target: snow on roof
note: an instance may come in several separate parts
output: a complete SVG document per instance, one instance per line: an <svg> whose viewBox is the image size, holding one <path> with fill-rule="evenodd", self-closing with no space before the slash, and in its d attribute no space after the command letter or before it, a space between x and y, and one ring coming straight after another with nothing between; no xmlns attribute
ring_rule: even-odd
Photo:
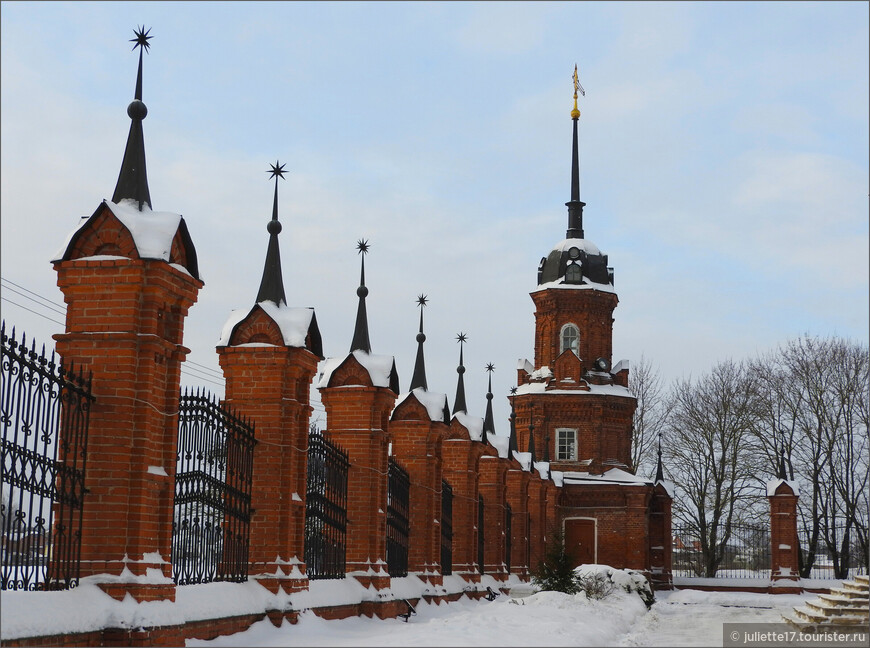
<svg viewBox="0 0 870 648"><path fill-rule="evenodd" d="M580 472L564 472L564 483L569 484L595 483L599 484L603 482L637 486L652 485L651 481L617 468L613 468L600 475L596 475Z"/></svg>
<svg viewBox="0 0 870 648"><path fill-rule="evenodd" d="M393 412L408 398L413 394L416 399L425 407L431 421L448 423L444 419L444 412L448 397L444 394L430 392L422 387L418 387L413 390L399 395L394 407Z"/></svg>
<svg viewBox="0 0 870 648"><path fill-rule="evenodd" d="M561 487L564 482L564 471L550 471L550 477L554 483L557 487Z"/></svg>
<svg viewBox="0 0 870 648"><path fill-rule="evenodd" d="M483 418L469 415L463 412L458 412L454 414L453 418L457 420L468 430L470 439L474 441L482 441L483 422L484 424Z"/></svg>
<svg viewBox="0 0 870 648"><path fill-rule="evenodd" d="M530 471L531 453L525 452L513 451L513 458L517 460L521 467L523 471Z"/></svg>
<svg viewBox="0 0 870 648"><path fill-rule="evenodd" d="M622 359L614 366L611 373L616 374L623 370L630 370L630 365L629 360L626 359Z"/></svg>
<svg viewBox="0 0 870 648"><path fill-rule="evenodd" d="M519 370L523 370L527 373L531 374L534 370L534 366L532 364L529 360L524 358L518 359L517 368Z"/></svg>
<svg viewBox="0 0 870 648"><path fill-rule="evenodd" d="M142 211L139 210L137 200L125 199L117 204L107 200L103 201L131 234L140 258L147 259L160 259L169 262L172 242L178 230L182 217L176 213L152 211L147 204L142 204ZM63 258L72 239L90 220L82 218L78 226L67 236L62 248L53 256L52 261L58 261Z"/></svg>
<svg viewBox="0 0 870 648"><path fill-rule="evenodd" d="M487 440L497 451L499 458L507 458L509 454L510 437L493 433L487 435Z"/></svg>
<svg viewBox="0 0 870 648"><path fill-rule="evenodd" d="M583 276L584 283L578 284L568 283L564 283L564 276L553 281L540 284L534 290L530 291L530 294L543 290L556 288L556 289L579 290L597 290L602 292L617 293L612 284L603 284L594 282L589 277Z"/></svg>
<svg viewBox="0 0 870 648"><path fill-rule="evenodd" d="M291 347L305 347L305 342L311 323L314 312L313 308L305 307L290 307L285 304L277 305L270 300L263 300L250 309L236 309L231 312L222 329L218 346L225 346L229 345L232 334L236 326L242 321L258 306L276 323L280 330L285 344Z"/></svg>
<svg viewBox="0 0 870 648"><path fill-rule="evenodd" d="M795 495L799 495L799 487L796 481L776 479L766 482L767 496L770 497L774 496L777 488L784 483L791 488Z"/></svg>
<svg viewBox="0 0 870 648"><path fill-rule="evenodd" d="M675 486L673 482L665 480L660 480L656 482L656 485L661 484L667 493L672 499L674 498Z"/></svg>
<svg viewBox="0 0 870 648"><path fill-rule="evenodd" d="M549 475L549 462L542 462L536 461L534 463L534 467L538 472L542 480L543 479L547 479Z"/></svg>
<svg viewBox="0 0 870 648"><path fill-rule="evenodd" d="M589 390L572 390L546 389L547 384L542 382L534 382L521 385L517 388L516 394L542 393L553 394L574 394L579 397L587 394L596 395L608 395L629 398L634 398L629 390L623 386L614 384L608 385L601 385L589 384Z"/></svg>
<svg viewBox="0 0 870 648"><path fill-rule="evenodd" d="M553 251L565 252L574 247L586 252L587 255L593 255L600 256L601 254L599 249L595 244L588 240L584 239L571 238L562 240L553 247Z"/></svg>
<svg viewBox="0 0 870 648"><path fill-rule="evenodd" d="M394 364L394 357L392 356L370 354L362 350L354 350L348 357L330 358L325 360L317 388L327 387L332 374L336 369L344 363L346 359L352 355L368 373L374 387L390 387L390 379Z"/></svg>

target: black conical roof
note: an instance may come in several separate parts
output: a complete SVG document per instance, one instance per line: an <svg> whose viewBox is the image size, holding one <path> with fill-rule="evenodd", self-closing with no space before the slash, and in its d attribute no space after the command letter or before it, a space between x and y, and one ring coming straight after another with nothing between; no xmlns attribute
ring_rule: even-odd
<svg viewBox="0 0 870 648"><path fill-rule="evenodd" d="M509 458L513 456L513 452L517 452L518 450L517 434L516 429L516 414L515 412L513 398L510 398L511 411L510 418L509 454ZM516 388L512 386L511 391L512 396L516 392Z"/></svg>
<svg viewBox="0 0 870 648"><path fill-rule="evenodd" d="M486 443L488 434L495 434L494 419L493 415L492 402L493 397L491 383L491 374L495 367L490 363L486 368L489 375L488 384L488 390L486 396L487 401L485 417L484 418L481 441Z"/></svg>
<svg viewBox="0 0 870 648"><path fill-rule="evenodd" d="M467 338L466 334L460 332L457 336L457 340L460 344L460 355L459 364L457 368L458 377L456 395L453 410L453 414L460 412L467 412L464 381L465 368L463 362L463 346Z"/></svg>
<svg viewBox="0 0 870 648"><path fill-rule="evenodd" d="M368 293L368 289L365 285L365 277L364 258L370 247L368 241L361 239L357 244L357 249L361 256L361 274L360 285L357 291L359 301L354 332L352 341L350 351L361 350L371 354L371 347L369 337L365 299Z"/></svg>
<svg viewBox="0 0 870 648"><path fill-rule="evenodd" d="M276 305L287 304L283 282L278 235L283 230L278 218L278 178L283 178L283 166L276 161L269 172L275 179L275 186L273 202L272 218L266 227L270 235L263 273L257 297L257 303L268 300L273 301Z"/></svg>
<svg viewBox="0 0 870 648"><path fill-rule="evenodd" d="M150 29L146 31L143 26L138 31L134 30L136 38L130 40L135 43L133 49L140 48L137 78L134 99L129 105L127 111L131 124L126 147L117 183L112 198L112 202L118 203L125 199L136 200L140 211L144 203L151 207L151 202L147 179L144 139L142 122L147 115L147 108L142 100L142 80L143 52L149 50Z"/></svg>
<svg viewBox="0 0 870 648"><path fill-rule="evenodd" d="M409 389L412 390L419 387L425 390L428 389L427 385L423 345L425 341L426 337L423 331L423 308L426 306L427 300L425 295L422 294L417 297L417 302L420 307L420 315L419 332L416 337L418 345L414 371Z"/></svg>

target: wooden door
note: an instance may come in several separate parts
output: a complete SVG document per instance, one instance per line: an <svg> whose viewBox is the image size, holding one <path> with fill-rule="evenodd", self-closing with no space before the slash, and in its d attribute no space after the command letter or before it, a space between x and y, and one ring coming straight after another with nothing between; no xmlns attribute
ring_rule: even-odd
<svg viewBox="0 0 870 648"><path fill-rule="evenodd" d="M565 523L565 531L564 538L566 551L572 558L572 563L575 567L582 564L594 564L596 560L596 521L592 519L567 519Z"/></svg>

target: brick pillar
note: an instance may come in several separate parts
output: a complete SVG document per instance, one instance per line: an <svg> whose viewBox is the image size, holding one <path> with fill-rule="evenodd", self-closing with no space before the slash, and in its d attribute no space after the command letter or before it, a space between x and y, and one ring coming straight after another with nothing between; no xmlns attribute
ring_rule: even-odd
<svg viewBox="0 0 870 648"><path fill-rule="evenodd" d="M409 474L410 482L409 554L408 572L433 585L443 585L443 580L440 566L441 532L441 483L442 477L441 446L450 428L442 421L432 421L425 406L412 393L395 409L390 424L390 432L392 439L392 453Z"/></svg>
<svg viewBox="0 0 870 648"><path fill-rule="evenodd" d="M672 498L663 484L659 481L654 488L649 510L649 545L651 585L658 590L673 590L672 563L673 537L672 532Z"/></svg>
<svg viewBox="0 0 870 648"><path fill-rule="evenodd" d="M453 489L453 574L461 576L468 583L479 583L480 575L476 568L477 558L477 510L479 490L478 468L480 459L486 448L483 444L470 439L467 429L453 418L449 437L442 445L443 476Z"/></svg>
<svg viewBox="0 0 870 648"><path fill-rule="evenodd" d="M522 470L515 464L507 473L507 486L506 501L511 505L513 517L512 524L512 542L511 573L516 575L525 582L529 579L529 550L528 499L530 473Z"/></svg>
<svg viewBox="0 0 870 648"><path fill-rule="evenodd" d="M545 541L547 532L546 511L546 483L536 470L531 473L528 490L528 502L530 526L529 533L529 569L534 572L545 557Z"/></svg>
<svg viewBox="0 0 870 648"><path fill-rule="evenodd" d="M648 513L652 492L644 488L636 488L634 489L626 489L625 497L626 505L626 515L620 532L627 540L625 544L625 568L649 573L650 557L650 543Z"/></svg>
<svg viewBox="0 0 870 648"><path fill-rule="evenodd" d="M307 467L308 426L311 409L309 402L310 385L317 368L318 357L306 348L285 346L279 327L260 307L255 307L246 319L237 325L227 345L216 347L226 381L225 402L239 414L255 422L257 442L254 452L254 477L252 493L248 574L275 593L281 587L288 592L307 588L304 559L304 532ZM254 335L261 342L267 341L271 346L237 346L249 341Z"/></svg>
<svg viewBox="0 0 870 648"><path fill-rule="evenodd" d="M799 582L800 577L798 559L799 543L797 531L797 507L798 495L796 489L785 479L768 485L768 497L770 504L771 526L771 584L777 593L800 593Z"/></svg>
<svg viewBox="0 0 870 648"><path fill-rule="evenodd" d="M510 464L508 459L499 458L494 448L490 447L486 454L481 457L479 468L479 491L483 496L485 504L484 513L484 572L498 581L506 581L508 576L505 561L506 540L505 535L505 507L506 477Z"/></svg>
<svg viewBox="0 0 870 648"><path fill-rule="evenodd" d="M100 586L120 600L129 592L137 600L174 599L175 589L170 562L180 387L180 365L190 351L182 345L184 319L203 284L195 275L195 255L188 265L178 234L174 238L172 263L194 269L190 274L162 260L140 259L132 238L104 202L71 242L62 258L53 264L67 306L66 333L53 336L63 361L92 372L94 401L90 413L85 501L82 526L81 576L107 581ZM96 259L100 235L121 241L115 252L133 258Z"/></svg>
<svg viewBox="0 0 870 648"><path fill-rule="evenodd" d="M386 524L388 469L389 419L397 394L391 388L374 386L367 370L351 355L331 374L326 385L320 387L321 399L326 411L329 437L347 452L350 464L348 480L346 570L365 586L373 585L377 590L389 587L390 579L386 569Z"/></svg>

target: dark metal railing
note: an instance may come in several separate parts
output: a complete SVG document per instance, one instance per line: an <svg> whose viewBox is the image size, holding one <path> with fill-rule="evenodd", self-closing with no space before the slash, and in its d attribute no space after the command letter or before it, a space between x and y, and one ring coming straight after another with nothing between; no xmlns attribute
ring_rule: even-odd
<svg viewBox="0 0 870 648"><path fill-rule="evenodd" d="M346 559L347 493L349 463L347 453L329 440L323 432L312 426L308 437L305 535L305 560L309 579L345 578Z"/></svg>
<svg viewBox="0 0 870 648"><path fill-rule="evenodd" d="M705 543L696 527L683 525L673 527L672 566L672 574L676 577L760 578L770 578L771 554L770 529L765 525L732 525L726 530L722 528L720 538L712 539L708 536Z"/></svg>
<svg viewBox="0 0 870 648"><path fill-rule="evenodd" d="M409 522L409 506L410 480L407 472L391 456L389 460L386 532L386 547L388 571L391 577L400 577L407 576L408 568Z"/></svg>
<svg viewBox="0 0 870 648"><path fill-rule="evenodd" d="M73 588L78 584L81 547L82 516L85 487L85 470L90 406L94 399L91 393L91 380L72 367L65 368L53 352L47 359L45 346L39 354L34 341L28 350L23 334L20 343L16 341L14 329L9 336L2 322L2 415L2 500L0 504L0 539L2 543L2 590L56 590Z"/></svg>
<svg viewBox="0 0 870 648"><path fill-rule="evenodd" d="M194 393L185 391L180 397L178 442L172 546L173 578L178 585L223 581L241 582L247 580L254 447L256 443L253 425L217 403L213 396L198 390Z"/></svg>
<svg viewBox="0 0 870 648"><path fill-rule="evenodd" d="M505 520L504 524L505 536L505 562L507 573L510 574L511 564L512 529L512 509L509 503L505 503Z"/></svg>
<svg viewBox="0 0 870 648"><path fill-rule="evenodd" d="M799 526L798 531L800 558L799 566L803 577L815 579L835 579L850 578L868 573L868 551L866 531L861 524L853 524L847 531L846 524L836 526L822 527L817 538L814 552L810 553L811 544L809 530Z"/></svg>
<svg viewBox="0 0 870 648"><path fill-rule="evenodd" d="M441 544L440 549L441 571L442 575L452 575L452 549L453 527L453 495L452 488L446 480L442 480L441 514L440 518L441 530Z"/></svg>
<svg viewBox="0 0 870 648"><path fill-rule="evenodd" d="M478 518L477 522L478 536L478 545L477 549L478 557L477 556L479 573L481 574L485 573L484 550L485 550L484 523L485 518L484 513L484 500L481 494L478 498Z"/></svg>

